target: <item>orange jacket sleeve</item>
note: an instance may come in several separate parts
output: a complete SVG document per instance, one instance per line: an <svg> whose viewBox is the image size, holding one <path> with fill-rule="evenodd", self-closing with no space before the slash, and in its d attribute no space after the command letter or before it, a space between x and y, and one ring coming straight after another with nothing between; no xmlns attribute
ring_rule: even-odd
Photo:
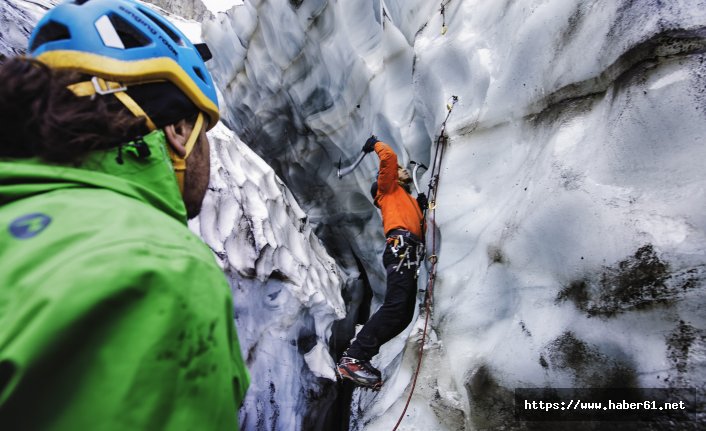
<svg viewBox="0 0 706 431"><path fill-rule="evenodd" d="M378 141L375 145L374 148L380 160L380 164L378 178L378 191L382 194L389 194L395 185L397 185L398 175L398 161L396 155L390 146L382 142Z"/></svg>

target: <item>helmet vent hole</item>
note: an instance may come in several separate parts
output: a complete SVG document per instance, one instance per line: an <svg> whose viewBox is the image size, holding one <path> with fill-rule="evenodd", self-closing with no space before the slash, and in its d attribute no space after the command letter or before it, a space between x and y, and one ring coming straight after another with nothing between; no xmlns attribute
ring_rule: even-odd
<svg viewBox="0 0 706 431"><path fill-rule="evenodd" d="M127 49L146 46L150 44L150 40L140 31L120 16L112 14L109 17L112 24L118 36L121 40L125 48Z"/></svg>
<svg viewBox="0 0 706 431"><path fill-rule="evenodd" d="M38 30L30 47L29 46L30 51L34 51L40 46L46 43L71 39L69 28L55 21L48 21L42 28Z"/></svg>
<svg viewBox="0 0 706 431"><path fill-rule="evenodd" d="M165 23L158 17L154 15L149 11L141 7L139 9L155 24L168 35L171 40L175 43L181 46L184 46L184 42L182 41L180 36Z"/></svg>
<svg viewBox="0 0 706 431"><path fill-rule="evenodd" d="M205 77L203 73L200 68L196 67L193 67L193 69L197 76L205 83L206 81Z"/></svg>
<svg viewBox="0 0 706 431"><path fill-rule="evenodd" d="M204 62L211 60L213 56L207 44L205 43L196 43L198 44L194 44L194 46L198 52L200 56Z"/></svg>
<svg viewBox="0 0 706 431"><path fill-rule="evenodd" d="M77 5L82 5L86 3L91 0L74 0L73 3Z"/></svg>

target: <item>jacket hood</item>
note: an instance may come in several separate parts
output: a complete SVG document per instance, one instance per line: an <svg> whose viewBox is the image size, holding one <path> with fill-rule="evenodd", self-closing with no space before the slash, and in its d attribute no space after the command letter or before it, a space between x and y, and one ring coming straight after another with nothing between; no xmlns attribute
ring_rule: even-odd
<svg viewBox="0 0 706 431"><path fill-rule="evenodd" d="M140 155L132 142L117 148L94 152L78 167L48 164L37 159L0 159L0 206L33 196L61 189L74 188L103 188L142 201L186 224L186 211L167 150L166 138L162 130L157 130L141 139L149 150L149 154L143 150Z"/></svg>

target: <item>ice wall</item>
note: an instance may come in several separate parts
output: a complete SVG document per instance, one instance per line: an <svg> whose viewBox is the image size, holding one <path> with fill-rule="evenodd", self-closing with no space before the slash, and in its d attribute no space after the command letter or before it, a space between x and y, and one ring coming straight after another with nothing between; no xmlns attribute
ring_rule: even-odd
<svg viewBox="0 0 706 431"><path fill-rule="evenodd" d="M201 0L152 0L145 3L147 3L156 6L173 14L182 18L200 22L211 18L214 16Z"/></svg>
<svg viewBox="0 0 706 431"><path fill-rule="evenodd" d="M375 156L369 156L355 173L338 181L334 164L353 160L371 131L394 146L402 161L429 162L450 95L461 96L449 121L450 141L443 166L437 216L441 244L432 337L425 351L423 370L402 429L435 430L521 428L512 418L511 390L519 386L590 386L695 387L703 394L706 326L704 316L705 208L704 144L706 1L604 0L446 1L442 16L439 3L416 0L388 1L251 0L204 23L204 35L216 55L213 70L226 100L225 122L276 170L302 207L264 165L235 138L214 137L214 182L199 229L214 248L235 289L239 330L255 380L241 416L245 429L331 429L331 397L335 395L325 343L342 306L334 291L343 282L346 318L333 327L333 349L339 352L368 313L365 304L372 292L373 311L385 291L379 257L382 231L367 191L376 170ZM340 423L342 429L391 430L408 394L421 322L416 323L383 349L376 361L388 382L378 395L355 391ZM0 54L17 53L34 21L53 0L11 1L0 4ZM304 217L337 261L334 265L318 245Z"/></svg>
<svg viewBox="0 0 706 431"><path fill-rule="evenodd" d="M252 0L205 24L204 36L216 49L215 71L229 108L224 120L275 169L299 200L326 246L344 268L348 281L345 298L357 298L368 283L374 292L373 309L383 294L383 275L378 260L383 232L367 191L376 171L376 157L370 156L353 175L338 181L334 164L352 160L371 131L392 145L405 163L411 159L428 164L448 99L453 93L461 98L448 123L450 140L443 165L437 215L442 244L432 323L437 339L428 345L420 381L404 423L406 429L495 429L513 425L512 389L527 386L612 387L694 387L704 393L706 321L700 310L704 305L706 177L701 166L706 155L705 88L706 2L701 0L651 1L608 0L446 1L442 16L439 3L420 1L338 1ZM390 430L401 412L417 350L401 350L410 328L375 358L388 382L380 394L355 393L351 408L350 429ZM356 323L357 303L350 301L346 324Z"/></svg>
<svg viewBox="0 0 706 431"><path fill-rule="evenodd" d="M335 380L334 363L327 349L333 322L345 316L344 304L340 294L343 281L338 266L313 233L307 217L282 182L266 164L224 126L220 124L209 133L212 149L212 172L211 181L199 219L192 222L192 226L214 251L231 283L234 296L236 321L242 349L252 380L240 413L242 429L309 429L316 427L317 415L312 416L311 410L327 410L333 401L330 392Z"/></svg>
<svg viewBox="0 0 706 431"><path fill-rule="evenodd" d="M34 25L48 9L58 2L58 0L39 0L37 1L9 1L3 2L0 6L0 58L19 54L23 54L26 50L27 40Z"/></svg>

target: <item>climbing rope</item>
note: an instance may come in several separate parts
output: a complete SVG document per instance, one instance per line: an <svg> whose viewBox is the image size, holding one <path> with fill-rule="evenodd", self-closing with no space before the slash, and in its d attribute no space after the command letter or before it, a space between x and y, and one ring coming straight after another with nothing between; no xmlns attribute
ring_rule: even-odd
<svg viewBox="0 0 706 431"><path fill-rule="evenodd" d="M441 132L437 140L435 153L432 166L431 177L427 190L427 194L430 198L428 207L424 209L423 215L426 219L428 209L431 210L432 228L432 240L431 255L428 257L431 264L424 300L425 308L425 321L421 341L419 346L418 361L409 395L403 410L397 422L392 431L396 431L402 421L410 403L415 389L417 380L421 366L423 356L424 346L426 339L433 298L433 289L436 276L436 266L438 259L436 253L436 235L435 222L436 200L439 182L442 161L448 139L446 132L446 125L453 108L458 101L458 97L454 95L447 104L447 114L442 124Z"/></svg>

